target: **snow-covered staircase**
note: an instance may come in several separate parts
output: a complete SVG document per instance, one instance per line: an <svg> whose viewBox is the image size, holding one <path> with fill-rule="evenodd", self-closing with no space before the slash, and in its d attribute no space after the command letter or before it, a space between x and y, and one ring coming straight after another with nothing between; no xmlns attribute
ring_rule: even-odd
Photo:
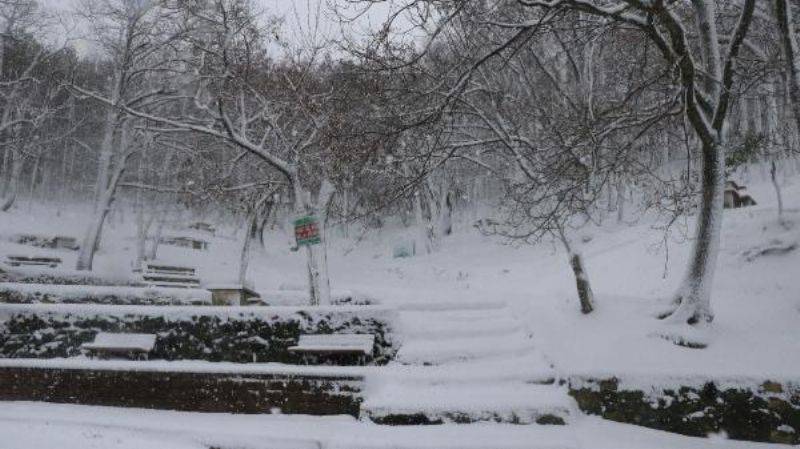
<svg viewBox="0 0 800 449"><path fill-rule="evenodd" d="M405 306L400 310L397 336L402 342L395 361L368 378L365 401L361 408L363 415L377 422L391 424L415 424L487 421L517 423L564 424L576 407L563 388L555 384L555 371L534 345L521 324L504 304L493 303L435 303Z"/></svg>

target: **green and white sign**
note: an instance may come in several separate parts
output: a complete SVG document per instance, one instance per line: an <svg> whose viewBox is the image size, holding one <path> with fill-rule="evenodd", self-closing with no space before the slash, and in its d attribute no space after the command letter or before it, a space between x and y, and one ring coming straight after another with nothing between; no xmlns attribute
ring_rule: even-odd
<svg viewBox="0 0 800 449"><path fill-rule="evenodd" d="M299 218L294 221L294 226L296 242L297 246L309 245L313 245L321 243L321 237L319 231L318 223L316 217L310 215Z"/></svg>

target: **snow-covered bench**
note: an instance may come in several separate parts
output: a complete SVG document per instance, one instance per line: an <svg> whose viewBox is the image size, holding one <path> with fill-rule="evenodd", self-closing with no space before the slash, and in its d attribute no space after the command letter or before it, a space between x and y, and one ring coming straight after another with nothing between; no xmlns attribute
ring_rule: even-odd
<svg viewBox="0 0 800 449"><path fill-rule="evenodd" d="M14 234L8 239L12 242L19 244L43 248L78 250L80 247L76 237L61 235L49 235L24 233L22 234Z"/></svg>
<svg viewBox="0 0 800 449"><path fill-rule="evenodd" d="M299 336L297 345L287 348L290 352L308 355L354 355L358 356L358 360L363 363L372 355L375 337L371 334L305 334Z"/></svg>
<svg viewBox="0 0 800 449"><path fill-rule="evenodd" d="M157 335L153 334L121 333L112 333L100 332L95 337L94 342L82 344L82 348L87 350L91 356L97 356L101 358L107 358L112 355L123 356L134 359L147 359L150 353L154 347Z"/></svg>
<svg viewBox="0 0 800 449"><path fill-rule="evenodd" d="M6 263L11 266L47 266L51 268L55 268L62 264L62 259L57 257L39 256L8 255L7 255L6 258Z"/></svg>
<svg viewBox="0 0 800 449"><path fill-rule="evenodd" d="M138 271L140 272L143 282L149 286L156 287L179 288L196 288L200 287L200 281L195 268L170 265L158 263L146 262Z"/></svg>

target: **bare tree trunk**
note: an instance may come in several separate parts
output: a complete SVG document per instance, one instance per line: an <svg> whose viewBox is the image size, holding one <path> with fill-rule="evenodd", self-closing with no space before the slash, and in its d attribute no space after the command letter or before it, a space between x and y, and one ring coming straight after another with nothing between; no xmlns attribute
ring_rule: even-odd
<svg viewBox="0 0 800 449"><path fill-rule="evenodd" d="M695 231L695 237L688 270L673 302L678 306L669 316L671 321L698 324L711 322L714 316L710 306L711 292L719 250L722 222L725 163L724 155L718 142L713 145L704 145L702 151L701 182L701 198Z"/></svg>
<svg viewBox="0 0 800 449"><path fill-rule="evenodd" d="M414 192L413 199L413 204L415 219L415 225L416 229L415 234L415 253L418 251L424 251L424 254L430 254L432 251L432 244L429 223L425 220L422 207L421 198L422 193L419 189Z"/></svg>
<svg viewBox="0 0 800 449"><path fill-rule="evenodd" d="M108 186L112 165L114 133L117 126L115 112L109 112L105 126L103 138L101 143L100 156L98 162L98 168L94 194L94 205L95 209L101 206L101 198Z"/></svg>
<svg viewBox="0 0 800 449"><path fill-rule="evenodd" d="M93 268L93 260L99 245L105 223L114 201L120 179L124 173L126 167L127 159L130 156L130 152L120 158L107 187L103 193L99 198L95 208L93 220L84 237L76 265L76 270L84 270L91 271Z"/></svg>
<svg viewBox="0 0 800 449"><path fill-rule="evenodd" d="M11 209L15 203L18 195L20 179L24 163L24 157L16 152L13 152L11 157L12 161L12 166L8 183L8 187L5 198L0 206L0 211L5 212Z"/></svg>
<svg viewBox="0 0 800 449"><path fill-rule="evenodd" d="M41 160L41 156L39 156L34 158L34 164L32 168L31 174L28 187L28 199L29 211L35 199L35 189L39 174L40 170Z"/></svg>
<svg viewBox="0 0 800 449"><path fill-rule="evenodd" d="M157 225L156 230L151 240L151 244L146 253L145 260L155 260L157 257L157 252L161 239L165 220L159 217Z"/></svg>
<svg viewBox="0 0 800 449"><path fill-rule="evenodd" d="M258 205L256 208L247 218L247 228L246 228L240 256L238 278L238 283L243 286L246 285L247 279L247 273L249 266L252 242L257 232L259 222L258 217Z"/></svg>
<svg viewBox="0 0 800 449"><path fill-rule="evenodd" d="M798 55L798 46L794 29L794 22L790 5L786 0L775 0L775 14L780 32L788 81L788 91L790 99L791 107L795 121L797 131L800 132L800 68L797 61Z"/></svg>
<svg viewBox="0 0 800 449"><path fill-rule="evenodd" d="M575 248L571 244L563 229L558 229L559 238L567 252L568 257L575 279L576 285L581 311L584 314L590 314L594 309L594 296L586 270L584 266L582 254Z"/></svg>
<svg viewBox="0 0 800 449"><path fill-rule="evenodd" d="M136 258L136 266L140 267L145 260L148 260L147 243L149 231L154 220L154 214L145 219L144 208L141 204L137 213L137 235Z"/></svg>
<svg viewBox="0 0 800 449"><path fill-rule="evenodd" d="M100 198L104 193L107 188L110 181L112 169L114 150L114 138L122 119L115 107L107 107L105 125L100 150L100 156L98 164L98 169L94 195L96 209L100 204ZM122 89L123 76L119 68L115 68L110 90L110 95L113 106L116 106L120 100Z"/></svg>
<svg viewBox="0 0 800 449"><path fill-rule="evenodd" d="M330 283L329 279L326 249L326 238L324 230L330 201L335 191L334 187L327 179L323 180L315 205L311 206L311 193L303 188L294 176L291 180L295 194L295 210L298 215L311 213L315 215L322 243L315 245L306 245L307 267L310 301L311 305L329 305L331 301Z"/></svg>
<svg viewBox="0 0 800 449"><path fill-rule="evenodd" d="M439 229L439 236L442 237L452 234L452 202L449 190L445 190L440 200L439 221L438 219Z"/></svg>
<svg viewBox="0 0 800 449"><path fill-rule="evenodd" d="M2 168L2 172L0 172L0 198L5 198L7 193L11 170L11 157L12 153L10 148L4 148L3 153Z"/></svg>
<svg viewBox="0 0 800 449"><path fill-rule="evenodd" d="M777 177L777 167L776 162L772 159L770 170L770 177L776 193L778 210L778 219L781 224L785 224L783 214L783 205L782 192Z"/></svg>
<svg viewBox="0 0 800 449"><path fill-rule="evenodd" d="M104 224L112 205L113 199L112 192L106 191L99 199L96 205L96 209L91 223L84 236L77 262L76 269L90 271L93 269L93 260L100 241Z"/></svg>

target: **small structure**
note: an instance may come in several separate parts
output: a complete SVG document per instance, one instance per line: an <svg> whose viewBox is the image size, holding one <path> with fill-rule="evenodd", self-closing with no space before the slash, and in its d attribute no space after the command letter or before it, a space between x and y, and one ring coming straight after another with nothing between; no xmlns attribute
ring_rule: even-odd
<svg viewBox="0 0 800 449"><path fill-rule="evenodd" d="M268 304L266 300L259 296L253 296L255 297L251 297L247 298L246 303L247 306L267 306Z"/></svg>
<svg viewBox="0 0 800 449"><path fill-rule="evenodd" d="M192 267L185 267L153 261L147 261L139 268L134 270L134 272L140 274L143 282L147 285L153 287L178 288L196 288L200 287L200 280L197 274L197 270Z"/></svg>
<svg viewBox="0 0 800 449"><path fill-rule="evenodd" d="M406 258L411 257L416 255L416 245L414 240L403 240L397 242L394 246L392 256L394 258Z"/></svg>
<svg viewBox="0 0 800 449"><path fill-rule="evenodd" d="M52 247L56 249L66 249L75 251L79 249L80 247L75 237L59 235L52 238Z"/></svg>
<svg viewBox="0 0 800 449"><path fill-rule="evenodd" d="M78 250L79 246L75 237L59 235L54 236L48 235L24 233L22 234L16 234L9 239L15 243L43 248Z"/></svg>
<svg viewBox="0 0 800 449"><path fill-rule="evenodd" d="M57 257L41 256L8 255L6 257L6 263L11 266L15 267L20 266L46 266L52 268L56 268L62 263L62 259Z"/></svg>
<svg viewBox="0 0 800 449"><path fill-rule="evenodd" d="M299 336L297 345L288 347L289 352L315 356L329 356L354 355L358 357L359 363L363 364L372 354L374 346L375 336L371 334L304 334Z"/></svg>
<svg viewBox="0 0 800 449"><path fill-rule="evenodd" d="M205 287L212 293L212 305L219 306L234 306L257 305L262 302L259 294L253 290L252 286L237 284L219 284Z"/></svg>
<svg viewBox="0 0 800 449"><path fill-rule="evenodd" d="M209 242L201 238L190 236L166 236L161 238L160 243L162 244L197 250L208 250Z"/></svg>
<svg viewBox="0 0 800 449"><path fill-rule="evenodd" d="M753 198L746 193L743 193L747 187L738 185L735 181L726 181L724 193L724 208L737 208L756 205L757 204Z"/></svg>
<svg viewBox="0 0 800 449"><path fill-rule="evenodd" d="M191 229L207 233L213 236L215 235L216 230L214 226L208 223L204 222L196 222L189 225L188 228Z"/></svg>
<svg viewBox="0 0 800 449"><path fill-rule="evenodd" d="M97 356L104 359L110 358L110 356L120 356L132 359L146 360L153 349L156 341L157 336L153 334L121 333L111 333L99 332L92 343L85 343L81 347L89 352L89 356Z"/></svg>

